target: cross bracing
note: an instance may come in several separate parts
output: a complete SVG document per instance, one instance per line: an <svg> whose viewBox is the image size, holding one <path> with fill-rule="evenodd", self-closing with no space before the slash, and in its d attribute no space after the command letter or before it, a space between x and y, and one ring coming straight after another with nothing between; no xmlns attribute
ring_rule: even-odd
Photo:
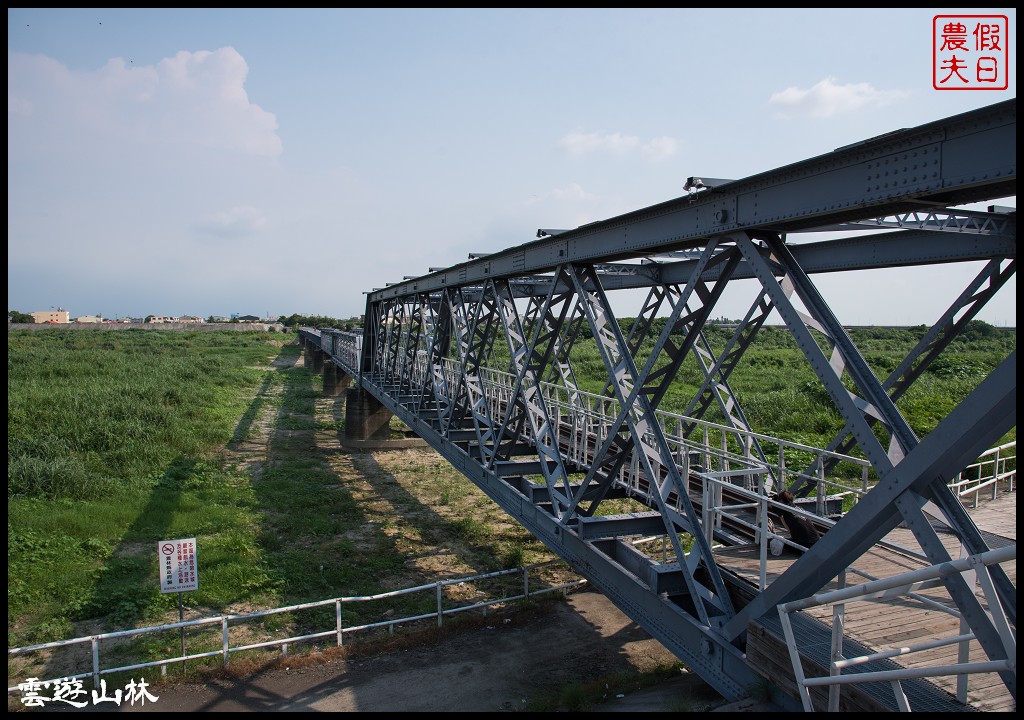
<svg viewBox="0 0 1024 720"><path fill-rule="evenodd" d="M750 629L773 616L778 605L815 594L849 570L899 526L912 533L915 557L934 566L952 561L947 534L972 556L989 552L989 541L948 486L958 473L1015 428L1015 350L924 438L916 437L896 402L986 304L1015 277L1015 210L998 206L985 213L955 207L1015 196L1015 104L1014 100L873 139L763 174L704 187L679 199L571 230L540 230L535 241L370 291L362 342L335 359L372 394L514 517L727 697L741 697L761 676L746 660ZM949 307L936 307L934 324L891 374L879 379L815 284L816 274L963 262L983 267ZM845 427L829 446L787 463L793 445L752 428L729 378L773 312L780 317ZM716 553L721 547L768 544L762 525L771 493L783 486L804 497L826 533L772 582L741 590ZM996 603L983 603L963 576L943 574L941 584L978 646L995 663L1004 689L1015 699L1015 675L1002 627L1015 625L1015 579L999 564L990 568ZM748 311L723 347L713 348L704 334L726 287L741 281L754 288ZM858 466L868 479L853 508L837 513L830 503L831 472L842 464ZM679 414L661 407L688 357L700 368L699 387ZM597 392L583 392L573 360L584 346L599 358L606 380ZM615 293L638 288L649 293L636 319L624 330L615 312ZM854 229L884 231L799 243L800 234ZM661 557L640 543L653 535L665 542ZM632 513L611 512L625 499L635 503Z"/></svg>

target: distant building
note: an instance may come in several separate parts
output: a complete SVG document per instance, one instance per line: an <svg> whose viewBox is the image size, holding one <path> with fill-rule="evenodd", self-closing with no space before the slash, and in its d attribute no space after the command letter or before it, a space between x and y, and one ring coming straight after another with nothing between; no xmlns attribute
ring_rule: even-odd
<svg viewBox="0 0 1024 720"><path fill-rule="evenodd" d="M174 323L179 321L178 318L171 316L159 316L151 315L146 317L144 322L153 324Z"/></svg>
<svg viewBox="0 0 1024 720"><path fill-rule="evenodd" d="M75 318L74 322L84 324L98 324L103 322L102 316L90 315L83 315Z"/></svg>
<svg viewBox="0 0 1024 720"><path fill-rule="evenodd" d="M262 319L257 316L249 315L244 315L236 317L238 321L244 323L255 323L262 322Z"/></svg>
<svg viewBox="0 0 1024 720"><path fill-rule="evenodd" d="M63 324L70 323L71 321L69 312L59 307L56 311L47 311L35 312L29 313L32 315L34 323L52 323Z"/></svg>
<svg viewBox="0 0 1024 720"><path fill-rule="evenodd" d="M204 323L205 321L203 318L195 316L185 315L179 317L178 322L185 323L190 323L195 324Z"/></svg>

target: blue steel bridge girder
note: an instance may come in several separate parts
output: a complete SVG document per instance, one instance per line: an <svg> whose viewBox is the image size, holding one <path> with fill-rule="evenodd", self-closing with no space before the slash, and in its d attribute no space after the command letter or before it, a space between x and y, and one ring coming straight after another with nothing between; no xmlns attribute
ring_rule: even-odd
<svg viewBox="0 0 1024 720"><path fill-rule="evenodd" d="M987 262L975 278L925 334L894 371L887 378L881 385L895 403L931 365L993 296L1015 275L1015 259L996 258ZM847 454L856 444L847 424L825 448L830 452ZM837 463L833 457L814 462L804 470L804 476L813 477L820 472L827 472ZM811 483L804 481L789 488L798 496L806 495L811 489ZM874 424L875 418L867 415L868 424Z"/></svg>
<svg viewBox="0 0 1024 720"><path fill-rule="evenodd" d="M444 367L444 361L448 356L452 341L454 320L448 295L451 291L447 290L437 298L429 297L433 320L429 326L428 352L423 392L425 397L430 397L433 402L433 421L439 429L448 428L451 416L451 391L447 374ZM423 409L421 404L416 417L422 417Z"/></svg>
<svg viewBox="0 0 1024 720"><path fill-rule="evenodd" d="M710 547L682 476L655 416L656 405L642 391L660 348L656 347L648 364L641 374L626 350L626 342L620 331L609 303L592 268L568 266L568 271L581 299L585 300L587 316L610 376L616 378L613 386L622 411L608 432L615 433L624 420L629 426L633 452L638 455L649 483L654 486L652 495L665 523L666 534L680 563L683 577L701 624L709 627L724 621L734 613L732 603L711 552ZM682 502L684 522L680 525L693 537L694 548L690 553L684 552L676 522L668 511L667 501L672 492ZM660 339L665 341L688 294L684 293ZM697 565L703 562L711 579L710 587L704 586L696 577ZM594 463L595 468L601 463L601 454L597 453ZM705 263L710 256L710 247L702 259ZM699 266L695 278L703 268Z"/></svg>
<svg viewBox="0 0 1024 720"><path fill-rule="evenodd" d="M557 521L564 525L568 519L566 512L569 504L569 477L559 446L558 429L552 421L551 415L541 393L541 380L554 348L550 328L545 333L546 317L552 303L552 294L548 295L544 302L531 305L532 312L527 328L522 322L507 282L499 281L494 284L499 314L509 349L511 370L514 374L514 382L505 417L500 432L504 433L513 417L517 415L523 419L512 424L518 428L529 422L529 434L538 456L540 468L552 504L552 511ZM543 336L546 340L543 349L537 347ZM489 468L493 467L493 462L484 465ZM567 308L563 305L562 319Z"/></svg>
<svg viewBox="0 0 1024 720"><path fill-rule="evenodd" d="M886 470L916 443L916 438L896 406L885 392L852 341L785 244L775 237L766 240L767 248L763 250L747 237L736 234L735 242L764 288L771 296L777 310L793 333L794 338L854 435L865 456L880 473ZM887 452L883 451L864 416L868 412L886 426L899 445ZM826 358L810 330L814 329L832 344L831 356ZM842 382L843 371L848 373L862 397L847 389ZM800 311L791 300L791 286L805 306L807 313Z"/></svg>
<svg viewBox="0 0 1024 720"><path fill-rule="evenodd" d="M367 331L359 364L365 387L502 507L727 697L738 699L759 676L742 658L748 625L774 612L779 603L817 593L901 522L910 529L931 563L950 559L929 516L940 516L973 555L990 548L946 483L1015 426L1015 352L931 432L919 440L895 405L900 396L1015 274L1015 212L963 212L952 206L1011 196L1016 193L1015 100L838 149L828 154L497 252L367 293ZM719 536L689 499L690 454L670 441L655 415L667 389L690 352L696 355L701 384L675 429L687 438L716 407L726 419L725 428L749 444L752 430L728 381L772 311L779 313L846 425L831 445L863 453L880 481L800 559L743 606L735 606L709 544ZM878 379L811 280L814 274L980 261L985 267L887 379ZM583 339L594 344L609 374L597 412L607 417L583 456L564 454L554 424L569 423L583 437L594 428L576 426L594 399L580 390L571 360ZM721 291L741 280L757 285L750 309L717 357L702 334ZM1005 656L992 620L959 576L943 583L990 658ZM627 337L621 332L608 295L636 287L650 292ZM660 524L677 560L663 565L635 549L631 533ZM795 233L872 225L884 233L806 243L788 242ZM598 507L624 493L647 507L634 518L599 516ZM1016 589L1001 567L990 569L1007 616L1015 623ZM772 469L757 445L747 444L754 480L771 480ZM666 309L670 316L657 338L652 331L654 317ZM561 388L560 400L540 389L549 383ZM1002 677L1015 696L1015 678Z"/></svg>
<svg viewBox="0 0 1024 720"><path fill-rule="evenodd" d="M480 452L489 452L493 442L493 422L484 392L480 371L489 344L493 342L492 330L495 324L494 299L485 292L478 300L467 302L461 293L455 292L448 297L452 303L451 312L454 322L458 368L455 392L452 397L453 410L450 422L458 425L468 414L472 419Z"/></svg>
<svg viewBox="0 0 1024 720"><path fill-rule="evenodd" d="M603 221L589 224L368 293L367 304L416 292L439 290L447 286L467 286L497 277L518 277L551 271L563 262L605 263L673 250L702 247L709 236L738 231L766 230L779 233L795 232L930 207L948 207L1015 195L1016 189L1016 99L877 138L797 163Z"/></svg>
<svg viewBox="0 0 1024 720"><path fill-rule="evenodd" d="M777 280L761 250L748 239L737 237L736 242L769 293L805 355L839 410L859 445L880 477L886 477L918 443L918 439L866 363L844 329L832 315L807 275L799 268L785 246L778 239L768 239L766 253L783 268L783 281ZM971 553L981 553L990 549L959 502L945 483L930 486L926 502L917 503L905 498L895 503L932 564L947 562L952 559L922 510L926 504L939 508L951 526L955 527ZM976 604L978 600L957 574L946 580L950 593L962 608ZM889 451L884 452L871 430L870 416L886 426L894 438ZM811 315L805 315L796 310L783 291L782 285L790 279ZM833 343L833 356L827 359L804 325L817 329ZM867 401L861 399L843 385L841 376L844 370L849 373L856 387L862 391Z"/></svg>

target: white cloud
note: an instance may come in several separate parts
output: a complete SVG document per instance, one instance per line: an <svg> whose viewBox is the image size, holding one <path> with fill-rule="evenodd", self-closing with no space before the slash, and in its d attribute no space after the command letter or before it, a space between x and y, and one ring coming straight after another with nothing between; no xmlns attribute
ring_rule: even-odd
<svg viewBox="0 0 1024 720"><path fill-rule="evenodd" d="M834 77L827 77L808 89L803 89L793 86L772 94L769 103L780 107L785 116L806 116L823 118L868 107L881 107L905 97L907 93L893 90L887 91L875 89L870 83L851 83L840 85Z"/></svg>
<svg viewBox="0 0 1024 720"><path fill-rule="evenodd" d="M555 188L549 194L548 198L558 201L582 201L589 202L596 199L595 195L586 191L577 183L572 183L562 188Z"/></svg>
<svg viewBox="0 0 1024 720"><path fill-rule="evenodd" d="M572 182L559 187L555 187L539 195L531 197L520 207L510 208L507 224L514 232L504 233L510 238L516 238L515 244L523 242L524 217L532 218L532 222L537 227L563 229L572 228L609 217L619 211L616 200L585 189L581 184Z"/></svg>
<svg viewBox="0 0 1024 720"><path fill-rule="evenodd" d="M595 132L587 133L575 130L565 135L558 143L569 155L580 156L598 152L606 152L621 156L639 153L644 157L653 161L661 161L675 153L678 148L678 142L672 137L659 137L643 144L638 137L615 132L603 134Z"/></svg>
<svg viewBox="0 0 1024 720"><path fill-rule="evenodd" d="M267 224L266 218L263 213L256 208L249 206L240 206L216 213L198 223L196 227L201 232L223 238L236 238L251 235Z"/></svg>
<svg viewBox="0 0 1024 720"><path fill-rule="evenodd" d="M664 136L655 138L641 148L644 155L649 159L656 162L664 160L675 154L679 147L679 143L675 138Z"/></svg>
<svg viewBox="0 0 1024 720"><path fill-rule="evenodd" d="M9 52L8 117L28 122L18 130L32 136L32 127L52 129L71 143L103 141L172 147L186 145L220 149L258 157L277 158L283 150L275 116L249 101L244 85L249 69L242 55L229 46L215 51L181 52L152 66L138 66L116 57L95 71L73 71L46 56Z"/></svg>

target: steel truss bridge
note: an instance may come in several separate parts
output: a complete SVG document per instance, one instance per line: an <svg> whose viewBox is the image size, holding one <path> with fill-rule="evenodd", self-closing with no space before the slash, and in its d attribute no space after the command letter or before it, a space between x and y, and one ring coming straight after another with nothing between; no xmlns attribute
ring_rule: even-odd
<svg viewBox="0 0 1024 720"><path fill-rule="evenodd" d="M1015 528L1011 541L978 527L955 491L957 479L1016 426L1016 350L925 436L917 437L896 404L995 294L1016 276L1015 208L991 206L984 212L957 208L1016 195L1016 100L887 134L742 180L689 179L683 197L574 229L540 229L534 241L369 291L362 333L303 331L307 341L378 406L397 416L499 505L726 697L738 700L767 677L774 700L785 708L812 708L852 709L854 682L815 686L810 677L864 673L859 683L867 709L969 710L972 702L960 684L969 672L986 672L998 680L984 694L1016 700ZM970 263L981 269L950 306L936 308L935 322L888 377L877 377L813 282L815 274ZM751 427L729 379L774 311L781 319L846 426L825 448L812 448L763 434ZM928 643L952 648L957 699L921 678L929 674L890 662L900 651L877 654L845 630L842 612L817 617L803 612L835 591L838 606L854 595L880 602L900 586L905 606L932 602L957 619L954 640ZM788 487L825 534L808 552L771 555L771 539L790 540L770 522L774 491ZM723 347L713 348L705 331L726 288L741 281L754 288L748 310ZM698 369L698 388L677 413L662 407L685 363ZM600 393L581 390L575 365L582 356L601 363L608 377ZM631 325L617 322L612 297L627 289L647 296ZM880 548L916 562L878 576L863 570ZM834 239L799 242L804 232L829 232ZM743 551L754 563L744 575Z"/></svg>

